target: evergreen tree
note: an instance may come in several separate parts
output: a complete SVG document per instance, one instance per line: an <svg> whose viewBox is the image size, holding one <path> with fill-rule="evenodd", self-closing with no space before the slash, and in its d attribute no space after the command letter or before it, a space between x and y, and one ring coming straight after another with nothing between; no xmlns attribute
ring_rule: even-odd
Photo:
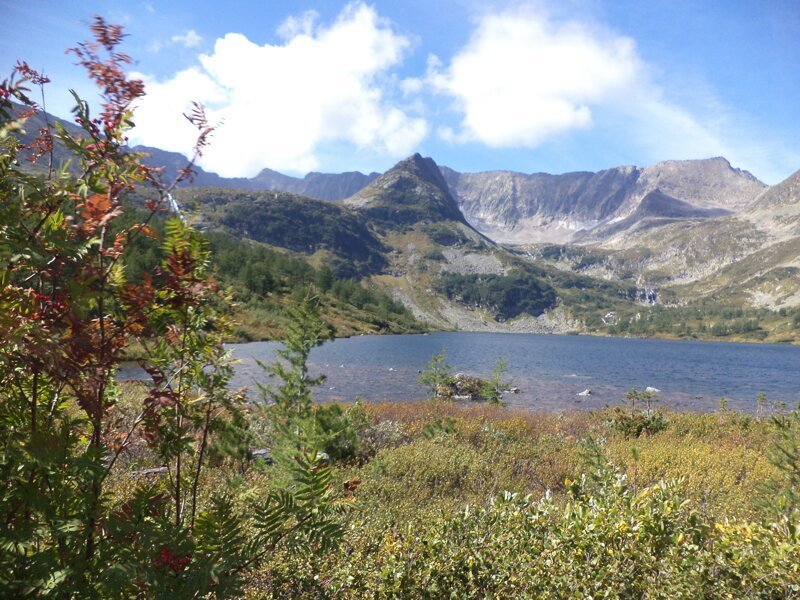
<svg viewBox="0 0 800 600"><path fill-rule="evenodd" d="M281 361L268 365L258 360L258 364L272 376L280 378L281 382L277 387L258 384L263 398L274 403L274 411L286 426L310 415L313 402L312 389L325 381L325 375L314 377L309 374L308 361L312 349L332 338L332 328L321 317L317 298L307 295L302 301L286 310L289 319L283 348L276 351Z"/></svg>
<svg viewBox="0 0 800 600"><path fill-rule="evenodd" d="M452 367L446 363L446 355L444 347L440 352L434 355L420 374L417 380L419 384L427 388L429 393L429 397L436 398L439 396L439 386L446 383L452 378Z"/></svg>
<svg viewBox="0 0 800 600"><path fill-rule="evenodd" d="M333 275L331 269L327 265L323 265L317 272L315 283L318 289L323 292L328 292L331 288L333 284Z"/></svg>

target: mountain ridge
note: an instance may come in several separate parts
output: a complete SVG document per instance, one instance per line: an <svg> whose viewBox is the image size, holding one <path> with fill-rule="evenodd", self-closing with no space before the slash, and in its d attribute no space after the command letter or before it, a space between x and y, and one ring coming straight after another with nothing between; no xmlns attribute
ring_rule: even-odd
<svg viewBox="0 0 800 600"><path fill-rule="evenodd" d="M514 331L559 331L605 328L610 332L657 332L639 323L641 303L669 311L688 322L681 335L702 334L705 321L723 314L744 314L771 323L768 332L757 327L756 334L794 337L792 310L800 311L800 171L770 188L723 157L682 161L664 161L648 167L626 166L556 175L507 171L460 173L415 153L382 174L309 174L300 180L266 169L254 178L224 178L198 168L194 181L175 192L182 206L188 207L196 196L202 209L194 215L196 222L309 256L317 264L330 264L340 276L361 278L391 293L425 319L439 326L483 330L510 330L493 322L491 306L507 305L492 295L530 284L549 297L548 285L557 291L557 303L540 316L518 318L508 325ZM151 165L166 164L165 179L186 164L183 155L139 147L150 152ZM259 189L270 185L308 192L314 182L316 195L345 201L316 200L296 191ZM436 293L444 276L449 280L446 300ZM790 311L787 317L752 311Z"/></svg>

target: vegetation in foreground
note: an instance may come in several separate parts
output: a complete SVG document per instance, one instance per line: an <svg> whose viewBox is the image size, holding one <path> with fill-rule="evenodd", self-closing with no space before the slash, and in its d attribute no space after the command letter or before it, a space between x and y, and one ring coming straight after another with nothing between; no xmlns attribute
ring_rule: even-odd
<svg viewBox="0 0 800 600"><path fill-rule="evenodd" d="M502 363L480 405L438 401L368 406L313 405L307 361L310 350L330 337L315 298L303 297L290 308L282 363L266 367L279 384L261 388L262 403L229 389L232 366L221 344L229 328L229 298L211 276L209 242L176 218L165 223L158 266L140 280L129 279L124 263L127 247L142 236L159 236L151 224L171 189L123 147L132 102L143 94L141 83L125 78L123 67L130 59L116 51L122 30L96 17L92 27L96 39L72 51L101 87L104 103L97 117L79 100L75 111L84 134L44 130L31 150L51 159L54 136L70 149L80 167L78 176L53 166L33 176L19 168L16 136L26 117L11 114L9 96L34 108L22 84L44 85L47 80L22 63L0 89L0 261L0 518L0 594L4 597L102 598L307 597L729 597L784 598L800 594L800 411L765 419L725 411L705 416L659 412L648 395L633 391L625 408L591 414L547 415L506 411L498 401ZM148 218L114 231L125 192L138 185L149 185ZM130 343L139 343L149 382L120 384L115 370ZM198 153L211 129L199 107L189 118L199 128ZM446 375L443 356L430 370Z"/></svg>
<svg viewBox="0 0 800 600"><path fill-rule="evenodd" d="M655 432L630 430L619 413L645 413L629 406L592 413L539 414L509 410L497 404L432 401L405 403L306 406L305 417L292 416L294 429L330 456L330 486L353 500L353 509L338 516L343 532L338 545L324 552L300 552L290 545L276 547L272 559L248 575L241 592L251 598L320 597L588 597L670 598L681 597L791 598L800 588L798 518L800 417L797 412L769 419L728 411L700 415L658 411L662 423ZM286 485L289 458L279 441L286 426L273 422L267 410L250 414L253 442L273 447L274 464L232 460L210 469L206 486L230 489L244 515L255 500ZM139 392L132 383L125 400L135 404ZM121 468L115 480L127 486L130 472ZM139 469L149 464L140 454Z"/></svg>

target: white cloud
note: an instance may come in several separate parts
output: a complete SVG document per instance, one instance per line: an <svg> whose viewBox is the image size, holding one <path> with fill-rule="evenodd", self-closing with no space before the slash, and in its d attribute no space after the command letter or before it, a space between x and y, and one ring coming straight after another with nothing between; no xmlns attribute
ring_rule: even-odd
<svg viewBox="0 0 800 600"><path fill-rule="evenodd" d="M349 143L359 151L397 158L410 154L428 131L425 120L411 116L391 101L389 69L400 64L409 46L408 39L398 34L370 7L359 3L348 5L330 27L314 26L316 15L311 12L285 22L279 30L286 43L257 45L240 34L230 33L215 41L213 52L199 56L199 65L181 72L166 81L145 80L148 92L136 114L137 127L133 132L137 142L183 152L191 147L192 130L177 117L193 100L205 103L211 121L223 121L203 159L203 166L227 176L252 176L265 167L301 172L318 167L317 152L327 144Z"/></svg>
<svg viewBox="0 0 800 600"><path fill-rule="evenodd" d="M203 39L195 30L191 29L182 34L171 36L171 42L180 44L187 48L192 48L198 46L202 43Z"/></svg>
<svg viewBox="0 0 800 600"><path fill-rule="evenodd" d="M553 21L544 10L530 6L482 16L467 44L446 63L434 56L429 59L426 81L434 91L450 100L461 121L457 127L442 123L437 130L439 138L448 143L479 142L494 148L534 148L565 134L585 132L587 145L608 141L643 164L668 159L701 158L724 155L735 165L752 169L771 182L779 165L786 163L781 148L768 140L760 140L754 129L743 124L747 119L725 105L711 90L697 90L676 100L675 90L657 84L664 75L639 57L634 40L590 23ZM405 86L414 89L412 81Z"/></svg>
<svg viewBox="0 0 800 600"><path fill-rule="evenodd" d="M484 16L469 43L455 55L445 70L435 59L429 62L429 80L435 89L454 98L458 109L463 112L460 136L463 140L477 140L493 147L516 146L533 147L555 134L572 129L588 127L592 122L592 106L617 96L634 82L642 69L633 40L574 23L556 25L540 12L523 10Z"/></svg>
<svg viewBox="0 0 800 600"><path fill-rule="evenodd" d="M290 40L299 35L312 36L314 25L319 18L319 14L313 10L308 10L298 17L292 16L288 17L279 27L277 32L283 39Z"/></svg>

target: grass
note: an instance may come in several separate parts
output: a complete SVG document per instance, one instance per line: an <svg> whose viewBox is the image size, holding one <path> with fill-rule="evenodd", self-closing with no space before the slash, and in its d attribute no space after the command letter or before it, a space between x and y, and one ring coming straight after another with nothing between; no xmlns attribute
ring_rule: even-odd
<svg viewBox="0 0 800 600"><path fill-rule="evenodd" d="M359 432L360 444L349 458L332 463L334 489L349 481L362 482L355 495L357 509L347 517L348 531L339 549L323 556L299 555L284 547L249 581L248 598L315 596L362 597L366 595L408 597L417 586L468 567L450 563L461 535L467 535L469 548L481 547L473 536L490 535L493 544L503 544L502 527L493 519L483 522L495 509L494 500L507 491L536 500L549 495L556 506L568 506L574 496L574 485L591 467L586 458L586 439L595 439L604 455L618 468L636 498L658 497L663 483L672 481L686 503L676 505L719 527L715 532L727 540L739 540L740 530L769 519L763 504L765 486L777 473L769 457L777 433L770 420L728 410L704 414L665 412L666 428L656 433L629 439L613 425L614 411L545 413L514 410L494 405L425 401L350 405L347 415ZM246 511L249 502L286 483L278 466L262 468L222 463L211 469L202 484L207 494L225 488L236 494L238 507ZM117 494L124 495L130 480L127 471L149 467L143 444L119 465ZM141 385L122 384L117 416L131 419L144 390ZM255 444L269 446L269 429L256 410L252 415ZM481 598L477 582L444 583L473 591ZM465 514L483 514L477 522L462 523ZM555 532L566 535L566 524L562 523ZM502 581L504 586L513 584L513 577ZM517 582L529 592L528 582ZM517 529L513 535L530 535Z"/></svg>
<svg viewBox="0 0 800 600"><path fill-rule="evenodd" d="M368 505L413 514L422 500L431 509L446 510L469 503L482 503L503 490L537 495L564 492L566 480L574 480L585 466L581 460L581 442L588 438L599 440L607 456L638 486L647 486L662 480L680 479L689 497L711 513L727 516L752 516L758 513L757 497L761 487L776 474L768 456L775 434L771 421L728 410L703 414L666 412L667 426L663 431L630 439L615 429L610 408L597 411L537 412L514 410L495 405L465 404L443 401L362 404L352 409L361 415L360 448L350 460L334 464L334 472L342 479L357 477L364 481L362 500ZM121 383L116 415L123 421L133 418L146 390L142 383ZM143 468L148 467L145 452L120 463ZM253 430L267 430L254 413ZM269 445L268 437L258 443Z"/></svg>

